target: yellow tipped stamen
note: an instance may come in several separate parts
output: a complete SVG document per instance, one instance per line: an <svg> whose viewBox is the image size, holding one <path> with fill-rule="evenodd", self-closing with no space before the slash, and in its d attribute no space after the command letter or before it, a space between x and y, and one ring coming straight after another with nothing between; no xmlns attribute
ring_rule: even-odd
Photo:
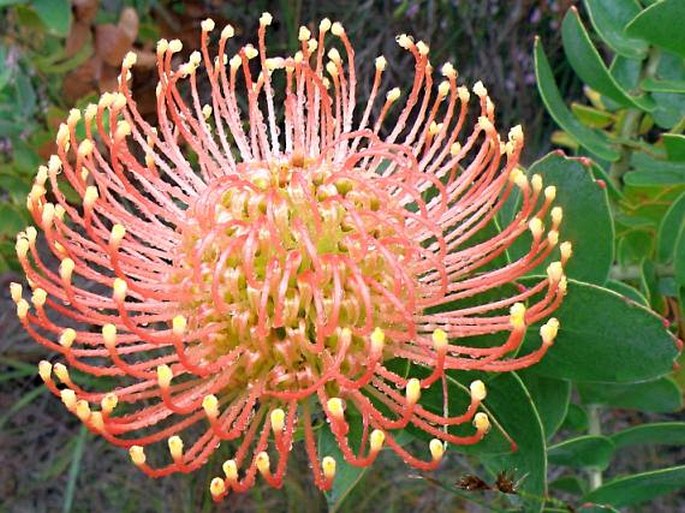
<svg viewBox="0 0 685 513"><path fill-rule="evenodd" d="M285 423L285 414L284 410L280 408L277 408L271 411L270 416L271 426L274 433L280 433L283 431Z"/></svg>
<svg viewBox="0 0 685 513"><path fill-rule="evenodd" d="M448 78L456 78L457 74L457 73L454 67L451 63L447 62L442 66L441 71L442 75Z"/></svg>
<svg viewBox="0 0 685 513"><path fill-rule="evenodd" d="M60 391L60 397L62 401L66 407L69 411L73 411L75 408L77 399L74 391L70 389L64 389Z"/></svg>
<svg viewBox="0 0 685 513"><path fill-rule="evenodd" d="M396 41L400 47L407 50L413 47L414 45L412 38L406 34L399 34L401 35L397 36Z"/></svg>
<svg viewBox="0 0 685 513"><path fill-rule="evenodd" d="M547 201L552 201L555 199L556 195L556 187L552 185L549 186L544 189L544 194Z"/></svg>
<svg viewBox="0 0 685 513"><path fill-rule="evenodd" d="M526 308L523 303L515 303L510 310L510 323L514 329L525 329L525 318Z"/></svg>
<svg viewBox="0 0 685 513"><path fill-rule="evenodd" d="M521 125L516 125L510 129L508 136L510 141L514 143L519 143L523 141L524 135Z"/></svg>
<svg viewBox="0 0 685 513"><path fill-rule="evenodd" d="M384 71L386 69L387 65L387 61L385 57L381 55L382 56L378 56L375 60L375 66L376 70L380 71Z"/></svg>
<svg viewBox="0 0 685 513"><path fill-rule="evenodd" d="M378 429L374 429L371 433L369 439L371 452L378 452L382 448L385 441L385 433Z"/></svg>
<svg viewBox="0 0 685 513"><path fill-rule="evenodd" d="M89 139L85 139L80 143L77 151L78 157L83 158L89 156L92 152L94 148L93 142Z"/></svg>
<svg viewBox="0 0 685 513"><path fill-rule="evenodd" d="M86 422L89 418L91 414L89 403L82 399L76 402L75 408L75 412L77 416L82 422Z"/></svg>
<svg viewBox="0 0 685 513"><path fill-rule="evenodd" d="M487 396L487 392L485 384L480 380L476 380L470 383L470 394L472 399L479 402L484 400Z"/></svg>
<svg viewBox="0 0 685 513"><path fill-rule="evenodd" d="M169 387L172 379L173 375L171 368L166 364L162 364L157 367L157 376L158 384L160 388L165 388Z"/></svg>
<svg viewBox="0 0 685 513"><path fill-rule="evenodd" d="M423 41L419 41L416 43L416 47L420 55L424 56L428 54L430 49L429 50L429 46Z"/></svg>
<svg viewBox="0 0 685 513"><path fill-rule="evenodd" d="M48 382L51 380L52 370L52 365L49 361L43 360L38 363L38 371L39 375L44 382Z"/></svg>
<svg viewBox="0 0 685 513"><path fill-rule="evenodd" d="M53 367L53 372L61 382L65 383L70 380L69 372L67 368L64 364L60 363L56 363Z"/></svg>
<svg viewBox="0 0 685 513"><path fill-rule="evenodd" d="M551 345L554 341L557 335L560 324L556 318L550 318L545 324L541 326L540 330L540 334L542 341L544 345Z"/></svg>
<svg viewBox="0 0 685 513"><path fill-rule="evenodd" d="M117 247L126 234L126 229L123 225L119 224L114 224L111 230L109 242L112 246Z"/></svg>
<svg viewBox="0 0 685 513"><path fill-rule="evenodd" d="M375 355L383 351L385 343L385 335L384 331L380 328L376 327L372 333L370 337L371 345L371 350Z"/></svg>
<svg viewBox="0 0 685 513"><path fill-rule="evenodd" d="M400 97L401 93L401 92L400 88L396 87L387 92L386 96L386 100L391 103L395 102Z"/></svg>
<svg viewBox="0 0 685 513"><path fill-rule="evenodd" d="M113 291L113 298L117 301L122 301L125 299L127 292L127 285L126 281L120 278L115 278L112 285Z"/></svg>
<svg viewBox="0 0 685 513"><path fill-rule="evenodd" d="M572 243L568 241L564 241L566 242L561 243L560 248L561 257L561 261L565 263L572 255L573 254L572 247Z"/></svg>
<svg viewBox="0 0 685 513"><path fill-rule="evenodd" d="M528 227L532 234L535 239L539 239L542 235L544 231L544 226L541 220L537 217L533 217L529 222Z"/></svg>
<svg viewBox="0 0 685 513"><path fill-rule="evenodd" d="M235 460L231 459L225 461L222 466L222 470L223 470L227 480L231 482L237 481L238 477L238 469Z"/></svg>
<svg viewBox="0 0 685 513"><path fill-rule="evenodd" d="M103 432L105 428L104 421L103 416L102 418L102 413L98 411L90 412L89 422L92 428L93 428L99 432Z"/></svg>
<svg viewBox="0 0 685 513"><path fill-rule="evenodd" d="M436 438L433 438L429 444L429 448L432 458L434 462L440 461L443 457L445 448L443 442Z"/></svg>
<svg viewBox="0 0 685 513"><path fill-rule="evenodd" d="M407 403L411 405L416 404L420 398L421 394L421 390L420 381L416 378L410 378L407 382L405 391Z"/></svg>
<svg viewBox="0 0 685 513"><path fill-rule="evenodd" d="M336 397L332 397L327 402L327 407L329 411L333 418L340 420L342 420L344 416L344 405L342 399Z"/></svg>
<svg viewBox="0 0 685 513"><path fill-rule="evenodd" d="M182 440L179 435L174 435L168 438L168 446L172 459L175 461L182 459L183 455L183 447L184 445Z"/></svg>
<svg viewBox="0 0 685 513"><path fill-rule="evenodd" d="M558 283L563 275L563 268L561 262L557 261L550 264L547 269L547 275L550 281L554 283Z"/></svg>
<svg viewBox="0 0 685 513"><path fill-rule="evenodd" d="M331 19L325 18L320 21L319 26L319 32L324 33L331 29L332 24L330 20Z"/></svg>
<svg viewBox="0 0 685 513"><path fill-rule="evenodd" d="M168 42L168 50L172 53L177 53L181 51L183 47L182 43L179 39L175 39Z"/></svg>
<svg viewBox="0 0 685 513"><path fill-rule="evenodd" d="M329 456L325 456L322 460L322 468L324 476L326 480L331 481L334 479L336 471L336 461L333 457Z"/></svg>
<svg viewBox="0 0 685 513"><path fill-rule="evenodd" d="M101 399L101 403L100 401L102 411L107 414L111 413L116 407L118 403L118 396L114 393L108 393Z"/></svg>
<svg viewBox="0 0 685 513"><path fill-rule="evenodd" d="M486 97L488 93L486 88L482 82L483 81L477 81L474 85L472 89L474 93L475 94L479 97L481 98Z"/></svg>
<svg viewBox="0 0 685 513"><path fill-rule="evenodd" d="M88 209L92 207L95 202L99 197L97 186L91 185L86 188L83 199L83 204L84 208Z"/></svg>
<svg viewBox="0 0 685 513"><path fill-rule="evenodd" d="M534 191L534 192L539 193L542 189L543 185L543 181L541 176L538 174L534 174L531 180L531 184Z"/></svg>
<svg viewBox="0 0 685 513"><path fill-rule="evenodd" d="M477 124L483 131L492 131L494 130L494 126L492 122L488 117L484 116L480 116L478 119Z"/></svg>
<svg viewBox="0 0 685 513"><path fill-rule="evenodd" d="M122 63L122 66L127 69L132 67L136 64L137 60L137 55L134 51L129 51L125 56Z"/></svg>
<svg viewBox="0 0 685 513"><path fill-rule="evenodd" d="M249 44L247 44L244 48L244 52L247 59L250 60L254 59L258 55L258 51L253 45Z"/></svg>
<svg viewBox="0 0 685 513"><path fill-rule="evenodd" d="M473 424L479 432L487 433L489 430L491 425L487 414L482 412L478 412L474 417Z"/></svg>
<svg viewBox="0 0 685 513"><path fill-rule="evenodd" d="M47 293L44 289L40 288L36 288L33 292L31 300L34 306L38 307L42 307L45 303L47 298Z"/></svg>
<svg viewBox="0 0 685 513"><path fill-rule="evenodd" d="M453 157L457 155L458 155L462 148L462 144L458 142L454 142L450 147L450 153Z"/></svg>
<svg viewBox="0 0 685 513"><path fill-rule="evenodd" d="M226 25L222 30L220 38L223 40L229 39L235 36L235 31L233 27L229 24L230 25Z"/></svg>
<svg viewBox="0 0 685 513"><path fill-rule="evenodd" d="M226 491L225 484L223 478L216 477L211 480L210 485L210 492L214 498L218 498L223 495Z"/></svg>
<svg viewBox="0 0 685 513"><path fill-rule="evenodd" d="M16 303L22 298L23 292L23 288L21 284L15 282L11 282L13 283L10 283L10 291L11 297L14 303Z"/></svg>
<svg viewBox="0 0 685 513"><path fill-rule="evenodd" d="M61 123L58 129L55 141L58 146L65 149L69 146L70 135L69 128L66 123Z"/></svg>
<svg viewBox="0 0 685 513"><path fill-rule="evenodd" d="M145 464L146 460L145 452L143 447L138 445L134 445L129 448L129 454L132 461L135 465L140 467Z"/></svg>
<svg viewBox="0 0 685 513"><path fill-rule="evenodd" d="M207 18L201 22L201 27L203 32L209 32L213 31L215 27L215 23L213 19L209 18Z"/></svg>
<svg viewBox="0 0 685 513"><path fill-rule="evenodd" d="M187 327L187 320L185 316L182 315L178 315L173 318L172 323L172 330L173 334L180 337L184 335Z"/></svg>
<svg viewBox="0 0 685 513"><path fill-rule="evenodd" d="M117 331L116 326L112 324L105 324L102 328L103 341L106 347L114 347L116 343L116 339Z"/></svg>
<svg viewBox="0 0 685 513"><path fill-rule="evenodd" d="M209 394L203 398L202 405L204 411L207 416L211 419L215 419L219 416L218 403L218 399L214 394Z"/></svg>
<svg viewBox="0 0 685 513"><path fill-rule="evenodd" d="M209 119L212 114L213 110L211 106L207 104L205 104L202 108L202 113L203 117L205 120Z"/></svg>
<svg viewBox="0 0 685 513"><path fill-rule="evenodd" d="M15 245L15 249L19 259L25 258L29 250L29 244L28 240L22 237L18 237Z"/></svg>
<svg viewBox="0 0 685 513"><path fill-rule="evenodd" d="M436 351L440 352L447 348L449 341L448 337L445 331L439 328L434 331L432 335L432 339L433 345Z"/></svg>
<svg viewBox="0 0 685 513"><path fill-rule="evenodd" d="M16 310L18 318L22 320L25 319L28 313L29 309L29 303L25 300L24 299L20 299L16 304Z"/></svg>
<svg viewBox="0 0 685 513"><path fill-rule="evenodd" d="M553 229L547 234L547 239L550 246L555 246L558 244L559 238L559 232Z"/></svg>
<svg viewBox="0 0 685 513"><path fill-rule="evenodd" d="M563 211L562 207L553 207L550 212L552 223L554 227L558 227L560 224L563 218Z"/></svg>
<svg viewBox="0 0 685 513"><path fill-rule="evenodd" d="M41 227L46 228L51 227L53 222L55 214L55 205L49 202L43 205L41 216Z"/></svg>
<svg viewBox="0 0 685 513"><path fill-rule="evenodd" d="M299 28L298 35L298 40L302 42L307 41L309 40L311 36L311 32L308 28L304 26L300 26Z"/></svg>
<svg viewBox="0 0 685 513"><path fill-rule="evenodd" d="M256 465L259 472L263 475L270 475L270 460L269 455L264 451L262 451L256 455Z"/></svg>
<svg viewBox="0 0 685 513"><path fill-rule="evenodd" d="M345 31L343 25L339 22L334 22L331 26L331 33L336 36L341 36Z"/></svg>

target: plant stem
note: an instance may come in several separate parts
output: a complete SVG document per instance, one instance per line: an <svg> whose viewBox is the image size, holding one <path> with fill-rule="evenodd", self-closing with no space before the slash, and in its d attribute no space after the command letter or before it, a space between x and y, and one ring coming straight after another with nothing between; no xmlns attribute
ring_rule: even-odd
<svg viewBox="0 0 685 513"><path fill-rule="evenodd" d="M600 407L597 405L588 405L588 418L589 422L588 429L588 434L594 436L601 436L601 428ZM593 467L589 469L590 490L595 490L601 486L603 480L602 471L598 468Z"/></svg>

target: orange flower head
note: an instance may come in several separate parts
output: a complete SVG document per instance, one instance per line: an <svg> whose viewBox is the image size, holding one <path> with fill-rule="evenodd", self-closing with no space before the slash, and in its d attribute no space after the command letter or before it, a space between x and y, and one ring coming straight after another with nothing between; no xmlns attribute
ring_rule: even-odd
<svg viewBox="0 0 685 513"><path fill-rule="evenodd" d="M469 408L455 416L422 407L421 393L442 385L447 370L511 371L536 363L552 345L560 324L551 316L567 290L563 267L571 254L570 243L558 244L562 210L553 206L555 187L544 188L539 175L529 179L517 165L524 141L521 127L512 128L505 143L496 130L493 105L482 82L473 86L474 100L448 62L436 80L427 45L402 34L396 40L416 61L412 88L380 93L387 61L378 56L367 105L357 106L354 51L343 26L323 19L315 36L303 26L298 33L302 48L292 57L269 57L264 34L273 19L266 12L260 19L257 46L246 45L227 55L233 28L227 25L217 37L212 19L202 22L201 48L178 66L179 40L158 42L157 124L152 126L139 115L128 85L136 54L124 58L117 93L107 93L83 111L73 110L57 134L58 153L40 168L26 203L50 251L61 263L54 267L37 248L38 230L31 226L19 234L16 248L33 295L29 304L17 283L11 287L19 318L36 340L60 355L61 363L40 362L39 373L49 388L88 427L116 445L128 448L133 463L152 477L196 470L227 440L233 452L209 487L215 499L251 488L259 473L270 485L281 486L296 430L302 434L317 486L328 489L336 474L336 459L317 450L313 423L324 417L347 463L369 466L385 446L416 468L430 470L439 465L447 444L476 444L490 428L488 416L478 410L487 393L481 380L471 383ZM434 438L421 454L412 454L396 440L398 432L411 424ZM528 287L506 287L557 253L559 259L547 267L547 277ZM530 324L541 322L539 349L514 357ZM497 214L515 193L520 199L512 221L492 231ZM428 369L421 378L399 375L388 362L408 361ZM84 388L70 377L69 367L102 379L95 390ZM507 250L522 236L529 242L526 254L507 261ZM349 441L352 411L363 427L360 444ZM501 334L498 345L470 344L471 336ZM446 427L473 423L473 433L458 437ZM157 462L145 448L165 444L168 454ZM470 103L480 111L474 125L467 127ZM78 140L76 126L85 128L85 138ZM209 49L211 39L219 47L216 56ZM487 293L506 289L495 300Z"/></svg>

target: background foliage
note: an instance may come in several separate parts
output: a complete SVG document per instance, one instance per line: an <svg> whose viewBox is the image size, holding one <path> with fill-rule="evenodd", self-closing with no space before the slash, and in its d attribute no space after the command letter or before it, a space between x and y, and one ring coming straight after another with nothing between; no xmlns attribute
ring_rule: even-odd
<svg viewBox="0 0 685 513"><path fill-rule="evenodd" d="M685 424L681 415L685 373L672 368L678 353L675 338L685 331L685 32L674 20L685 20L683 0L487 1L408 0L351 2L268 1L226 2L215 0L1 0L0 71L0 282L3 302L0 311L0 487L0 512L41 511L359 511L642 511L683 511L685 482ZM485 442L459 454L451 450L442 469L430 475L416 474L385 453L371 470L341 467L333 491L324 497L314 489L302 458L281 492L258 486L215 509L207 494L208 470L154 482L143 479L124 453L91 436L48 394L35 375L35 364L44 354L17 326L5 286L15 276L14 234L29 221L24 202L35 170L52 152L55 129L72 106L82 106L113 86L122 56L133 47L139 55L133 87L141 111L150 117L154 110L154 42L160 37L180 37L186 49L197 46L199 21L209 16L239 28L239 38L250 41L261 11L270 10L278 21L269 46L274 54L295 48L299 25L327 16L344 22L356 47L362 69L378 54L387 55L392 83L402 84L406 60L393 43L395 34L406 31L430 42L434 61L453 60L467 85L483 78L497 106L500 127L523 121L527 136L526 170L558 188L558 203L564 207L563 238L573 240L575 256L569 266L570 292L558 314L562 327L555 345L539 365L514 375L480 376L490 389L485 405L497 425ZM455 371L448 379L455 411L474 375ZM330 435L321 429L320 445L331 444ZM562 146L572 158L547 150ZM506 436L514 439L519 449L513 453ZM408 444L421 434L408 432ZM423 369L413 367L406 372L419 375Z"/></svg>

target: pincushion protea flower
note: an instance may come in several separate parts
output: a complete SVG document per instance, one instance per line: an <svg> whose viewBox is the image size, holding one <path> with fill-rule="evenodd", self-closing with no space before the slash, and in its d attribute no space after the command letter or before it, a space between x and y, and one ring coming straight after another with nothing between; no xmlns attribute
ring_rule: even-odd
<svg viewBox="0 0 685 513"><path fill-rule="evenodd" d="M379 97L386 60L378 56L368 104L357 111L354 51L342 25L324 19L315 38L305 26L300 29L301 50L291 57L267 57L264 32L273 19L266 12L260 19L257 48L247 44L229 58L225 48L234 31L229 25L220 32L217 56L209 55L212 20L203 21L201 49L174 70L172 62L182 43L163 40L158 43L157 127L150 126L138 113L128 85L135 54L124 58L118 92L104 94L96 105L73 111L57 133L58 152L40 169L26 203L59 265L57 272L37 249L38 230L31 226L18 235L17 252L32 291L31 306L16 283L11 287L20 320L37 341L59 354L65 363L40 362L39 373L47 385L92 431L129 450L133 462L151 477L194 471L226 440L236 450L209 487L215 499L252 487L259 472L268 483L280 487L296 431L302 434L317 486L327 490L335 476L336 459L317 453L314 421L325 417L347 463L369 466L385 444L419 470L436 468L446 445L478 443L490 426L487 415L477 410L486 393L482 381L472 382L470 407L456 415L422 408L420 394L431 386L443 390L446 369L506 372L535 364L553 343L559 324L551 315L567 290L562 268L572 252L569 242L558 245L562 210L552 206L556 190L536 176L529 180L517 166L524 139L519 126L502 142L494 125L494 107L481 82L473 88L480 114L469 134L464 134L470 95L449 63L440 68L444 80L435 85L428 46L402 34L397 41L415 59L415 77L403 103L399 88ZM541 264L555 251L560 255L537 284L488 301L468 301L509 284ZM396 440L397 432L410 424L434 437L425 454L412 454ZM511 223L486 239L482 235L515 189L521 194L520 206ZM525 233L531 241L527 254L497 268L491 264ZM529 325L541 321L539 349L524 356L515 356ZM422 379L398 375L387 362L401 359L429 369ZM348 439L350 410L358 411L363 429L360 444ZM471 347L468 337L501 333L499 346ZM94 390L77 385L66 366L96 377ZM171 454L153 464L144 447L166 443ZM446 427L473 423L472 435L456 436ZM197 84L202 72L210 93L204 98ZM79 141L75 131L82 123L86 137ZM394 108L394 124L383 123Z"/></svg>

